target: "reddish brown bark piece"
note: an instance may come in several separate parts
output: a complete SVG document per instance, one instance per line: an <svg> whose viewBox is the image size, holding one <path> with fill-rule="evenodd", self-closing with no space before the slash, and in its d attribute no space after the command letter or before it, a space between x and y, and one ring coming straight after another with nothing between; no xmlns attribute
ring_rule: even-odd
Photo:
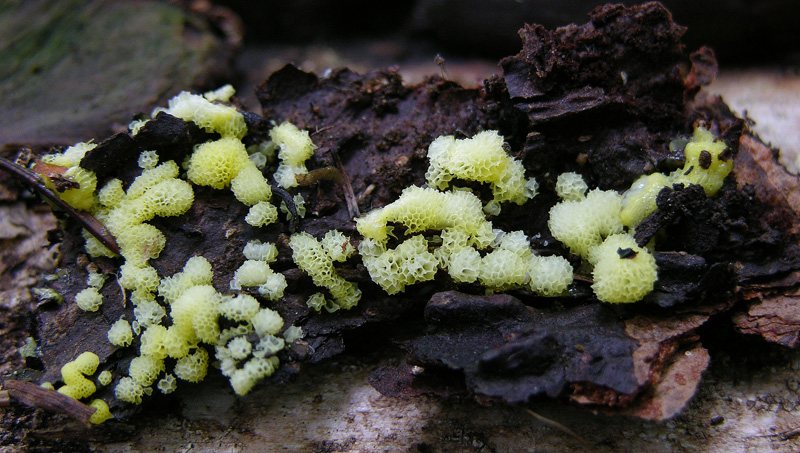
<svg viewBox="0 0 800 453"><path fill-rule="evenodd" d="M733 320L736 327L743 333L759 335L769 341L792 347L800 346L800 272L786 272L796 267L797 253L777 258L772 265L755 267L744 267L742 273L750 282L741 287L738 297L751 303L747 309L734 315ZM800 228L799 216L800 210L800 179L789 174L777 162L771 149L753 137L743 135L739 153L734 161L734 173L740 190L749 189L762 204L769 207L761 218L762 223L767 226L784 230L792 237L797 238ZM769 274L769 280L758 279L759 274Z"/></svg>
<svg viewBox="0 0 800 453"><path fill-rule="evenodd" d="M707 350L699 345L695 346L676 355L673 362L667 369L660 381L656 383L654 387L641 398L637 404L625 412L630 415L649 420L661 421L671 418L680 412L693 396L710 361L710 356Z"/></svg>
<svg viewBox="0 0 800 453"><path fill-rule="evenodd" d="M737 188L741 190L746 186L752 187L756 198L763 204L772 208L763 219L766 224L783 229L793 235L800 233L800 184L800 179L790 174L777 162L772 150L752 136L744 135L741 140L739 153L734 161L734 167L733 172L736 178Z"/></svg>
<svg viewBox="0 0 800 453"><path fill-rule="evenodd" d="M771 342L794 348L800 344L800 289L795 289L790 293L777 296L768 296L753 304L744 312L736 314L733 318L736 327L742 332L748 334L756 334Z"/></svg>
<svg viewBox="0 0 800 453"><path fill-rule="evenodd" d="M789 347L797 347L800 343L800 272L794 272L781 279L766 283L748 285L740 290L739 297L749 302L749 306L744 310L733 315L734 324L742 333L760 335L765 339Z"/></svg>
<svg viewBox="0 0 800 453"><path fill-rule="evenodd" d="M687 342L687 335L706 322L709 316L705 314L685 314L662 319L646 316L637 317L626 322L626 333L639 341L639 346L633 353L637 379L643 384L654 379L653 373L658 373L665 363L683 343Z"/></svg>

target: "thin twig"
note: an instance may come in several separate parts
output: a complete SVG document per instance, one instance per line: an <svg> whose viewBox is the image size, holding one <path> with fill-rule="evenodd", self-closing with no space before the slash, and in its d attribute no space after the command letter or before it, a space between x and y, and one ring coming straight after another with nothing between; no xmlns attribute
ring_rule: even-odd
<svg viewBox="0 0 800 453"><path fill-rule="evenodd" d="M754 436L760 438L773 438L777 437L782 441L792 440L790 439L800 436L800 427L796 427L787 431L783 431L781 432Z"/></svg>
<svg viewBox="0 0 800 453"><path fill-rule="evenodd" d="M360 214L355 195L348 175L337 153L333 153L333 157L338 168L342 176L343 189L346 203L351 219L360 217Z"/></svg>
<svg viewBox="0 0 800 453"><path fill-rule="evenodd" d="M273 193L283 200L290 214L289 224L290 232L295 232L299 224L299 218L295 204L292 195L282 188L274 184L270 184Z"/></svg>
<svg viewBox="0 0 800 453"><path fill-rule="evenodd" d="M127 301L126 291L122 285L119 280L119 274L115 274L114 276L117 284L120 290L122 302L122 308L126 307Z"/></svg>
<svg viewBox="0 0 800 453"><path fill-rule="evenodd" d="M318 129L311 133L310 136L312 136L327 130L332 128L334 126L330 125L319 129Z"/></svg>
<svg viewBox="0 0 800 453"><path fill-rule="evenodd" d="M575 274L573 274L573 280L592 284L594 283L593 279L590 278L583 275Z"/></svg>
<svg viewBox="0 0 800 453"><path fill-rule="evenodd" d="M17 380L6 380L4 385L12 399L20 403L31 407L44 409L50 411L64 414L82 421L88 423L89 419L96 410L95 408L88 406L69 396L60 393L54 390L45 389L40 386L30 382Z"/></svg>
<svg viewBox="0 0 800 453"><path fill-rule="evenodd" d="M343 176L340 171L340 170L334 167L329 166L318 169L316 169L304 174L295 174L295 180L299 186L308 186L321 180L326 180L336 182L342 182Z"/></svg>
<svg viewBox="0 0 800 453"><path fill-rule="evenodd" d="M117 255L120 251L115 239L102 223L92 216L87 213L78 211L71 206L42 184L41 180L34 174L19 165L8 160L0 157L0 168L17 177L37 191L43 197L51 203L65 212L102 243L102 244Z"/></svg>
<svg viewBox="0 0 800 453"><path fill-rule="evenodd" d="M567 427L558 422L545 417L531 410L532 409L525 408L526 411L532 416L541 422L549 426L559 430L571 436L583 444L588 446L588 442L576 433Z"/></svg>

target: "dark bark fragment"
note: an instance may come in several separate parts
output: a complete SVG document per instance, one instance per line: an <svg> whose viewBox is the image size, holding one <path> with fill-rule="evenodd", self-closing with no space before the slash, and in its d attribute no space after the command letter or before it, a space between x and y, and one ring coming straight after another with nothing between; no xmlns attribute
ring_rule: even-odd
<svg viewBox="0 0 800 453"><path fill-rule="evenodd" d="M140 151L137 147L133 138L128 133L122 132L114 135L101 142L94 148L86 152L80 163L81 167L96 173L98 180L103 181L109 176L117 172L120 167L128 166L131 160L136 158Z"/></svg>
<svg viewBox="0 0 800 453"><path fill-rule="evenodd" d="M409 343L408 349L413 361L423 364L436 364L464 372L469 390L481 395L498 398L519 404L539 395L560 396L570 382L590 382L626 395L637 391L631 355L636 343L624 334L624 327L600 306L591 305L559 313L546 313L527 307L515 298L505 295L482 297L450 292L436 294L427 305L425 317L430 329L426 335Z"/></svg>
<svg viewBox="0 0 800 453"><path fill-rule="evenodd" d="M455 291L435 294L425 308L427 331L406 343L410 362L420 366L415 368L404 365L394 369L384 368L373 374L371 381L380 391L395 395L407 395L436 392L431 389L431 376L451 374L451 386L458 385L459 379L451 371L460 371L469 391L479 396L495 398L514 403L525 403L539 396L566 397L583 404L598 404L608 407L627 407L641 393L662 380L661 376L671 357L684 345L697 340L694 330L705 322L707 315L693 314L671 317L636 316L623 322L612 307L588 304L577 308L544 311L525 306L517 299L508 295L472 296ZM676 384L668 372L661 392L674 396L677 392L683 396L670 404L653 396L647 397L650 405L671 406L660 412L640 407L632 411L646 411L649 418L663 419L674 415L690 397L707 362L692 361L693 377ZM439 382L438 392L448 393Z"/></svg>
<svg viewBox="0 0 800 453"><path fill-rule="evenodd" d="M658 245L667 250L683 251L693 254L702 254L716 247L718 242L721 229L721 216L724 216L724 209L716 200L707 198L703 187L698 185L691 185L687 187L680 184L670 188L666 187L659 192L656 201L658 209L641 223L636 229L635 238L640 247L646 245L660 230L664 229L669 240L668 244L663 242Z"/></svg>
<svg viewBox="0 0 800 453"><path fill-rule="evenodd" d="M323 79L287 65L257 87L257 91L265 117L277 122L288 121L311 131L312 138L317 145L316 160L318 167L335 165L334 155L338 155L349 178L361 212L365 212L393 201L407 185L424 183L425 152L431 141L441 135L471 135L486 126L484 111L486 105L478 90L470 90L438 78L432 78L415 87L405 87L396 72L380 71L361 76L345 69L336 70ZM327 212L329 218L345 220L347 212L341 212L344 206L337 200L335 212Z"/></svg>
<svg viewBox="0 0 800 453"><path fill-rule="evenodd" d="M655 254L656 262L658 266L658 279L655 284L654 291L644 298L643 302L654 303L665 309L685 302L697 302L704 299L703 294L716 294L708 291L715 285L725 292L735 277L733 270L720 263L712 266L701 256L683 253L663 252Z"/></svg>
<svg viewBox="0 0 800 453"><path fill-rule="evenodd" d="M550 102L558 100L567 104L586 104L587 100L595 99L578 111L618 104L624 111L653 123L669 123L680 117L684 88L681 75L689 65L680 41L685 29L673 23L667 10L656 2L626 9L620 5L608 5L595 9L591 15L591 22L581 26L572 25L560 28L552 32L539 25L527 25L520 33L524 47L519 54L501 61L511 97L529 112L538 112ZM559 118L560 114L549 117L529 114L532 124Z"/></svg>
<svg viewBox="0 0 800 453"><path fill-rule="evenodd" d="M150 150L159 150L159 156L162 161L171 160L181 160L192 151L192 146L211 138L211 134L201 129L193 123L188 123L165 112L159 112L156 116L145 123L133 138L139 151Z"/></svg>

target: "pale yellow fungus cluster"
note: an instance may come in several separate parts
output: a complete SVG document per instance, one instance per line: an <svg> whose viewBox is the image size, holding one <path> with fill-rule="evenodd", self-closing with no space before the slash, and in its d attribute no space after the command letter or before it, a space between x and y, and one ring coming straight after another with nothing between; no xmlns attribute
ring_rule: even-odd
<svg viewBox="0 0 800 453"><path fill-rule="evenodd" d="M86 311L96 312L101 306L103 299L102 295L98 292L97 288L89 287L76 294L75 301L78 307L83 310Z"/></svg>
<svg viewBox="0 0 800 453"><path fill-rule="evenodd" d="M429 167L426 173L427 185L442 190L448 188L453 180L473 181L489 184L493 193L492 207L488 209L490 214L495 215L499 213L499 202L511 202L522 204L535 195L536 185L534 179L526 180L524 167L520 161L509 156L504 148L504 139L495 131L483 131L468 139L459 140L451 136L442 136L433 141L428 149Z"/></svg>
<svg viewBox="0 0 800 453"><path fill-rule="evenodd" d="M144 313L135 311L138 323L143 329L139 337L140 346L139 355L131 361L127 375L120 380L115 389L115 396L122 401L138 404L144 395L150 393L154 384L163 393L173 392L177 386L176 378L189 382L199 382L205 378L210 361L207 346L215 346L219 361L226 356L226 345L233 341L236 350L234 363L226 363L232 385L237 392L242 389L243 373L237 373L239 362L246 358L244 343L248 334L254 333L261 339L272 339L283 327L283 319L273 310L261 307L257 299L247 294L224 295L217 292L211 284L213 273L210 264L205 258L197 256L189 259L180 273L161 279L157 286L159 295L167 306L161 305L157 300L139 301L136 309L151 303L158 309L150 308ZM274 261L277 254L274 245L255 242L248 244L247 253L252 256ZM272 373L278 364L277 358L262 354L256 361L266 360L271 364L257 367L259 373L245 373L253 379L248 389L259 380ZM123 332L126 340L130 330L125 321L120 319L109 332L109 339L115 344L125 344L118 338ZM220 318L226 318L235 325L224 330L220 329ZM167 370L166 359L175 359L172 370ZM253 366L246 360L243 369L251 370ZM266 260L248 260L248 262L267 264ZM256 348L251 352L254 356L265 350ZM167 326L161 323L161 317L168 318Z"/></svg>
<svg viewBox="0 0 800 453"><path fill-rule="evenodd" d="M137 135L142 128L148 121L147 119L138 119L131 121L128 125L128 129L131 136L133 136Z"/></svg>
<svg viewBox="0 0 800 453"><path fill-rule="evenodd" d="M480 283L491 290L500 291L519 288L527 288L536 293L543 296L556 296L564 293L573 279L573 269L567 260L558 256L539 256L532 253L528 239L521 230L507 233L499 232L496 247L481 259L478 275Z"/></svg>
<svg viewBox="0 0 800 453"><path fill-rule="evenodd" d="M249 158L256 166L260 170L264 170L268 164L273 163L276 159L277 150L275 144L270 140L267 140L251 145L246 148L249 154Z"/></svg>
<svg viewBox="0 0 800 453"><path fill-rule="evenodd" d="M594 267L594 282L593 287L596 297L601 301L613 303L636 302L651 291L657 278L657 269L654 258L650 252L637 246L632 236L624 232L624 226L621 219L622 197L617 192L594 189L583 197L576 197L576 191L565 190L558 194L565 199L551 208L548 226L552 235L567 246L572 253L580 256ZM614 245L626 244L624 249L631 248L634 259L626 255L622 259ZM574 175L563 178L570 180L569 186L583 187Z"/></svg>
<svg viewBox="0 0 800 453"><path fill-rule="evenodd" d="M237 369L231 374L230 378L231 386L238 395L246 395L258 381L273 374L280 363L275 355L267 358L259 357L254 357L247 361L242 368Z"/></svg>
<svg viewBox="0 0 800 453"><path fill-rule="evenodd" d="M657 265L652 254L637 245L633 237L627 234L616 234L606 238L602 244L592 249L588 260L593 266L593 290L598 299L606 302L617 303L627 303L639 301L653 290L653 285L657 278Z"/></svg>
<svg viewBox="0 0 800 453"><path fill-rule="evenodd" d="M108 190L112 193L104 193L102 197L110 203L99 208L94 215L104 223L117 240L121 254L126 260L120 270L120 284L125 288L136 292L152 294L156 289L159 281L157 273L148 263L149 259L157 258L165 244L165 237L157 228L145 222L157 216L165 217L183 214L190 208L194 200L194 194L190 184L177 178L179 169L172 160L146 170L133 182L124 194L117 191L120 186L112 181ZM88 246L92 241L87 239L87 247L91 255L92 251ZM144 296L145 300L153 298Z"/></svg>
<svg viewBox="0 0 800 453"><path fill-rule="evenodd" d="M621 218L624 224L631 228L635 227L649 215L657 209L656 198L661 189L677 184L682 184L686 185L695 184L702 186L707 196L715 195L732 169L733 164L732 159L723 154L728 148L723 141L718 139L709 131L702 127L696 127L691 140L684 147L685 163L683 168L674 171L668 175L657 173L641 176L623 196Z"/></svg>
<svg viewBox="0 0 800 453"><path fill-rule="evenodd" d="M202 257L190 258L180 273L162 279L148 261L157 258L166 244L165 236L148 222L157 216L174 216L186 213L195 199L191 183L181 179L181 170L174 160L160 163L157 151L140 152L137 163L143 172L126 188L120 179L109 180L96 194L96 176L78 166L85 153L96 146L90 143L80 143L60 153L44 157L46 164L65 167L64 178L80 185L62 192L61 197L78 209L85 209L102 222L116 239L124 262L120 268L119 284L129 291L135 320L130 323L122 317L108 331L109 342L119 348L139 344L139 354L131 360L126 374L115 383L114 394L121 401L137 404L155 388L166 394L176 390L178 379L197 383L205 377L210 364L209 347L214 347L220 367L237 394L245 394L260 380L271 375L280 364L275 354L304 334L295 325L285 328L281 316L248 294L220 294L212 287L213 272L209 263ZM248 150L240 140L248 133L243 115L227 104L234 92L230 85L201 96L183 92L171 100L167 109L155 109L153 117L161 111L194 123L209 132L219 134L219 138L199 145L184 163L185 176L192 183L219 189L230 187L237 200L251 208L245 220L252 225L263 226L278 220L277 208L269 202L273 193L262 171L278 150L278 180L295 182L294 174L307 173L305 162L316 148L307 133L286 122L274 128L270 140ZM252 240L245 248L246 262L236 271L231 288L256 287L263 299L276 300L282 297L286 284L284 276L268 268L278 255L275 245ZM58 390L78 399L93 394L96 385L88 378L98 367L97 356L87 352L61 369L65 385ZM319 246L328 262L341 261L352 255L355 249L341 233L331 232ZM85 310L97 310L103 300L99 293L106 276L90 272L87 289L76 295L76 303ZM354 284L323 278L335 299L348 308L356 303L360 294ZM116 257L95 238L84 231L87 252L93 256ZM91 421L96 424L111 417L106 404L98 400L91 403L97 410ZM96 379L100 385L110 385L114 378L107 370ZM134 136L148 121L132 121L130 130ZM294 195L299 215L304 215L303 197Z"/></svg>
<svg viewBox="0 0 800 453"><path fill-rule="evenodd" d="M192 287L200 285L210 285L213 278L213 272L210 263L203 256L195 256L188 259L181 272L169 277L162 278L158 286L158 294L169 304L173 303L187 290Z"/></svg>
<svg viewBox="0 0 800 453"><path fill-rule="evenodd" d="M622 232L624 227L620 218L621 202L621 196L614 191L607 191L595 189L579 200L572 199L563 201L550 208L548 226L552 235L567 246L572 253L587 258L591 248L600 244L604 238L609 235Z"/></svg>
<svg viewBox="0 0 800 453"><path fill-rule="evenodd" d="M247 243L243 249L243 253L246 259L251 260L258 260L270 263L274 262L278 256L278 251L276 246L271 243L263 243L258 240L252 240Z"/></svg>
<svg viewBox="0 0 800 453"><path fill-rule="evenodd" d="M579 201L584 198L585 194L588 189L588 186L581 176L574 172L566 172L558 175L555 189L557 194L562 200L571 201Z"/></svg>
<svg viewBox="0 0 800 453"><path fill-rule="evenodd" d="M231 185L231 181L246 167L251 166L263 177L260 172L251 161L243 143L237 137L224 137L217 140L207 142L197 146L191 156L188 165L187 176L194 184L209 186L215 189L223 189Z"/></svg>
<svg viewBox="0 0 800 453"><path fill-rule="evenodd" d="M217 89L204 93L203 97L209 101L214 102L229 102L235 93L235 90L231 84L227 84Z"/></svg>
<svg viewBox="0 0 800 453"><path fill-rule="evenodd" d="M278 250L273 244L260 242L256 240L248 243L245 247L243 252L247 260L236 270L233 278L230 283L230 289L235 290L240 290L244 287L257 287L259 294L270 300L277 300L281 298L287 285L285 278L282 274L274 272L268 265L277 259Z"/></svg>
<svg viewBox="0 0 800 453"><path fill-rule="evenodd" d="M93 424L100 424L113 417L106 402L100 399L96 399L89 403L89 406L96 409L94 413L89 417L89 422Z"/></svg>
<svg viewBox="0 0 800 453"><path fill-rule="evenodd" d="M99 364L99 359L96 354L89 352L84 352L74 360L65 364L61 369L62 379L65 385L59 388L58 392L76 399L83 399L95 393L96 387L94 383L85 377L94 374Z"/></svg>
<svg viewBox="0 0 800 453"><path fill-rule="evenodd" d="M133 340L133 333L129 322L123 318L121 318L114 323L113 323L107 334L108 339L111 344L120 347L125 347L130 345Z"/></svg>
<svg viewBox="0 0 800 453"><path fill-rule="evenodd" d="M262 172L250 158L242 142L237 137L224 137L218 140L199 145L189 159L187 174L188 178L196 184L209 186L216 189L222 189L229 186L238 200L251 208L246 218L247 223L256 226L263 226L277 221L277 208L268 202L272 196L272 191Z"/></svg>
<svg viewBox="0 0 800 453"><path fill-rule="evenodd" d="M232 358L236 360L240 360L244 359L248 357L252 351L252 344L244 336L235 337L230 340L226 346L228 349Z"/></svg>
<svg viewBox="0 0 800 453"><path fill-rule="evenodd" d="M86 283L89 287L93 287L97 289L101 289L105 282L107 277L103 274L98 272L93 268L89 270Z"/></svg>
<svg viewBox="0 0 800 453"><path fill-rule="evenodd" d="M362 242L359 249L364 264L367 268L373 281L391 295L404 291L406 286L419 282L433 280L438 268L438 261L434 255L428 251L429 242L421 235L415 235L401 243L393 249L388 249L381 243L369 238Z"/></svg>
<svg viewBox="0 0 800 453"><path fill-rule="evenodd" d="M391 230L390 222L404 225L408 234L419 233L431 230L439 230L452 229L462 231L467 235L469 244L482 248L488 246L493 238L492 225L485 217L480 199L470 191L460 190L441 192L435 189L410 186L404 190L398 200L379 209L374 210L357 219L357 229L365 238L372 239L382 244L387 241Z"/></svg>
<svg viewBox="0 0 800 453"><path fill-rule="evenodd" d="M507 233L499 232L496 246L481 259L478 275L479 281L490 290L503 291L527 286L543 295L557 295L562 293L572 281L572 269L567 262L566 272L552 272L554 269L541 265L557 258L552 257L541 257L533 254L529 244L528 239L521 230ZM552 275L540 276L538 283L546 282L551 284L549 286L539 285L535 287L531 286L532 277L536 272L550 271Z"/></svg>
<svg viewBox="0 0 800 453"><path fill-rule="evenodd" d="M154 300L151 293L141 293L147 296L141 299L137 297L139 293L135 293L131 298L134 305L134 309L133 311L135 319L134 324L137 330L148 327L151 325L159 324L166 314L164 307Z"/></svg>
<svg viewBox="0 0 800 453"><path fill-rule="evenodd" d="M320 313L323 308L327 308L325 306L331 302L325 298L325 295L319 292L317 292L308 297L306 302L307 306ZM338 307L331 305L330 309L327 311L331 312L336 311Z"/></svg>
<svg viewBox="0 0 800 453"><path fill-rule="evenodd" d="M494 228L486 216L499 213L500 202L523 203L537 194L534 178L526 179L521 163L506 154L502 137L494 131L487 131L465 140L457 140L450 136L440 137L431 144L428 154L430 165L426 175L430 187L407 187L395 202L357 218L357 229L365 238L358 247L363 261L373 281L389 294L402 293L407 285L432 280L440 269L446 271L456 283L471 283L478 281L490 291L527 288L541 295L552 296L562 294L572 282L572 268L564 258L534 256L524 232L520 231L507 234ZM456 188L443 192L455 180L489 183L494 197L485 207L478 196L466 189ZM406 234L414 234L391 250L387 241L392 234L392 224L402 225ZM440 233L426 239L424 233ZM320 306L319 299L313 299L314 306Z"/></svg>
<svg viewBox="0 0 800 453"><path fill-rule="evenodd" d="M261 201L251 207L245 218L246 223L258 227L265 226L274 223L278 220L278 215L277 208L273 205L265 201Z"/></svg>
<svg viewBox="0 0 800 453"><path fill-rule="evenodd" d="M649 215L657 209L656 200L658 193L665 187L671 187L671 183L669 177L661 173L654 173L649 175L643 175L637 179L623 195L622 202L622 209L620 213L620 217L623 224L631 228L636 226L640 223Z"/></svg>
<svg viewBox="0 0 800 453"><path fill-rule="evenodd" d="M434 252L434 256L438 259L440 268L446 270L450 276L455 282L464 283L471 283L475 282L480 274L481 264L481 256L480 252L469 244L469 237L463 231L452 229L448 229L441 232L441 245Z"/></svg>
<svg viewBox="0 0 800 453"><path fill-rule="evenodd" d="M234 194L239 201L246 205L251 206L263 201L268 201L272 196L272 191L267 181L259 169L248 159L249 163L241 170L231 182L231 187Z"/></svg>
<svg viewBox="0 0 800 453"><path fill-rule="evenodd" d="M194 353L182 357L177 360L173 370L175 376L186 381L196 383L202 381L205 377L207 373L208 361L209 355L205 348L197 348Z"/></svg>
<svg viewBox="0 0 800 453"><path fill-rule="evenodd" d="M356 251L349 238L339 231L337 230L331 230L326 233L321 241L322 246L333 261L339 262L343 262L350 258Z"/></svg>
<svg viewBox="0 0 800 453"><path fill-rule="evenodd" d="M217 90L198 95L183 92L171 100L167 109L155 109L153 116L162 110L176 117L193 122L207 131L219 133L221 138L198 145L186 163L187 176L193 183L219 189L230 187L237 199L251 208L245 220L249 224L255 226L264 226L277 221L277 208L269 203L273 193L262 171L267 159L264 152L274 147L273 143L266 143L250 154L241 140L247 132L244 116L233 107L219 103L229 101L235 91L229 84ZM276 131L276 136L283 138L284 134ZM298 135L304 133L298 130Z"/></svg>
<svg viewBox="0 0 800 453"><path fill-rule="evenodd" d="M149 387L155 382L161 372L165 371L165 366L163 360L151 355L137 356L130 362L128 374L136 382L143 387Z"/></svg>
<svg viewBox="0 0 800 453"><path fill-rule="evenodd" d="M159 380L156 386L159 391L163 394L168 394L174 392L177 388L177 381L175 377L171 374L166 374L163 378Z"/></svg>
<svg viewBox="0 0 800 453"><path fill-rule="evenodd" d="M297 186L296 175L309 173L304 163L314 154L316 146L312 141L308 132L301 130L291 123L285 122L270 130L270 136L274 144L278 149L278 154L279 164L274 176L277 183L280 187L289 188Z"/></svg>
<svg viewBox="0 0 800 453"><path fill-rule="evenodd" d="M165 244L165 237L158 229L146 222L157 216L175 216L185 213L193 203L194 195L190 184L177 178L179 170L174 161L169 161L143 171L125 192L120 181L114 178L101 189L98 195L98 203L93 210L94 216L103 223L115 237L120 247L120 253L126 260L121 270L120 284L127 289L149 292L154 291L158 281L158 276L154 269L147 263L149 259L158 257ZM93 256L115 256L92 236L85 234L87 252Z"/></svg>
<svg viewBox="0 0 800 453"><path fill-rule="evenodd" d="M559 176L556 189L563 201L551 208L548 225L552 235L593 266L593 289L598 300L614 303L637 302L653 290L657 275L655 259L649 250L639 247L632 236L632 230L657 208L656 197L662 189L677 184L702 186L707 196L713 196L721 187L732 166L731 156L725 156L727 146L706 129L697 126L691 140L685 145L684 152L686 160L683 168L675 171L668 175L657 173L640 176L621 197L615 192L596 189L583 196L585 185L576 174L564 174ZM626 227L631 230L627 233L623 233Z"/></svg>
<svg viewBox="0 0 800 453"><path fill-rule="evenodd" d="M232 387L237 394L244 395L260 380L273 374L279 365L279 360L275 355L285 347L286 342L293 342L297 337L285 340L276 336L283 326L283 321L277 313L268 309L260 309L257 303L253 305L245 302L256 300L246 296L250 299L244 299L238 304L233 304L226 309L235 317L249 316L251 324L235 330L226 335L222 335L216 347L216 355L222 374L229 378ZM245 336L253 331L260 338L254 347Z"/></svg>
<svg viewBox="0 0 800 453"><path fill-rule="evenodd" d="M263 338L266 335L274 335L279 332L283 325L283 320L277 312L267 308L262 308L254 315L250 319L253 329L258 336Z"/></svg>
<svg viewBox="0 0 800 453"><path fill-rule="evenodd" d="M564 294L567 290L573 279L573 269L568 260L560 256L542 256L532 255L527 263L529 280L527 284L531 290L540 295L550 297Z"/></svg>
<svg viewBox="0 0 800 453"><path fill-rule="evenodd" d="M355 306L361 298L361 292L356 284L348 281L339 276L333 265L334 259L341 260L345 256L336 251L331 254L328 249L337 247L345 248L349 240L342 235L340 236L335 233L330 233L327 242L327 247L308 233L303 232L291 235L289 244L293 252L292 258L299 268L307 272L316 286L323 287L327 289L333 299L330 304L326 304L326 308L330 311L337 309L343 309L347 310Z"/></svg>
<svg viewBox="0 0 800 453"><path fill-rule="evenodd" d="M156 151L149 150L141 152L138 158L137 162L139 167L145 170L154 168L158 163L159 157Z"/></svg>
<svg viewBox="0 0 800 453"><path fill-rule="evenodd" d="M168 109L157 108L153 111L153 118L160 110L184 120L193 122L208 132L216 132L223 136L233 137L240 139L246 135L247 129L243 115L231 106L216 103L216 101L227 101L234 93L232 88L223 87L223 89L203 95L192 94L184 91L168 101Z"/></svg>
<svg viewBox="0 0 800 453"><path fill-rule="evenodd" d="M728 147L723 141L718 139L709 131L701 126L694 129L693 136L684 149L685 161L684 168L671 173L670 177L675 183L690 184L697 184L703 186L707 196L714 196L722 186L725 178L731 171L733 166L733 159L723 157L723 153Z"/></svg>
<svg viewBox="0 0 800 453"><path fill-rule="evenodd" d="M134 381L131 377L127 376L120 379L115 388L115 398L121 401L136 404L141 404L144 394L144 390L142 386Z"/></svg>
<svg viewBox="0 0 800 453"><path fill-rule="evenodd" d="M292 200L294 204L296 213L300 218L304 218L306 213L305 200L302 194L297 194L293 196ZM282 200L280 204L280 209L286 216L287 220L291 220L292 214L287 205L285 201Z"/></svg>
<svg viewBox="0 0 800 453"><path fill-rule="evenodd" d="M100 307L103 301L103 297L99 292L105 281L105 276L90 269L87 279L87 283L88 287L77 293L75 297L75 301L78 307L83 310L86 311L96 312Z"/></svg>
<svg viewBox="0 0 800 453"><path fill-rule="evenodd" d="M98 383L103 386L109 385L112 381L113 377L112 378L112 374L109 370L105 370L98 374L97 381Z"/></svg>
<svg viewBox="0 0 800 453"><path fill-rule="evenodd" d="M45 155L41 158L43 162L49 164L68 168L61 176L79 186L75 188L70 188L58 193L59 197L74 208L87 211L91 210L95 203L95 192L97 184L97 179L94 172L81 168L79 165L86 152L96 147L95 143L78 143L69 147L61 153ZM44 178L45 185L52 190L56 187L49 178Z"/></svg>

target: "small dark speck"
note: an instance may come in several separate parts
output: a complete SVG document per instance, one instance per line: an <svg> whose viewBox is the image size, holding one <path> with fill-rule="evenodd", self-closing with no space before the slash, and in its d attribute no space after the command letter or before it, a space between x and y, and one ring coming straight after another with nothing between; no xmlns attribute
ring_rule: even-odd
<svg viewBox="0 0 800 453"><path fill-rule="evenodd" d="M711 166L712 162L712 156L710 152L706 150L704 150L700 152L699 159L699 164L702 169L707 169Z"/></svg>
<svg viewBox="0 0 800 453"><path fill-rule="evenodd" d="M684 174L685 175L689 175L692 171L694 167L695 166L691 166Z"/></svg>
<svg viewBox="0 0 800 453"><path fill-rule="evenodd" d="M639 252L637 252L630 248L618 248L617 252L621 259L632 259L636 257L638 253Z"/></svg>
<svg viewBox="0 0 800 453"><path fill-rule="evenodd" d="M710 419L710 424L713 425L718 425L723 423L724 421L724 417L720 416L715 416Z"/></svg>

